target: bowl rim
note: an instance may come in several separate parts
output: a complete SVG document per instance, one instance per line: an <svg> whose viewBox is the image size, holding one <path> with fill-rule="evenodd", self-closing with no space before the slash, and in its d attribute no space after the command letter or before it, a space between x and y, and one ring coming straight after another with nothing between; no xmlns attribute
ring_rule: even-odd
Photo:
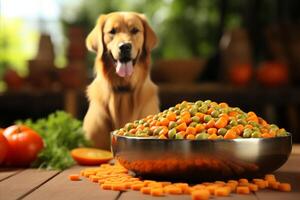
<svg viewBox="0 0 300 200"><path fill-rule="evenodd" d="M135 136L133 137L129 137L121 135L116 134L114 130L113 132L112 130L111 135L118 137L123 138L130 140L134 140L139 141L137 140L148 141L160 141L169 142L180 141L199 142L207 141L214 142L234 141L261 141L266 140L278 140L284 138L291 138L292 140L292 133L288 132L287 131L288 135L286 136L275 137L269 138L245 138L227 139L219 139L213 140L209 139L199 140L181 139L158 139L158 138L153 136L145 137L139 137Z"/></svg>

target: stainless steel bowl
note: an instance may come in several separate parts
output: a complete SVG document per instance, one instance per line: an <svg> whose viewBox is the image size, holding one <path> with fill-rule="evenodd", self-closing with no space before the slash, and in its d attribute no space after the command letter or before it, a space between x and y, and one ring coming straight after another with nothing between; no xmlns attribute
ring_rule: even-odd
<svg viewBox="0 0 300 200"><path fill-rule="evenodd" d="M159 179L164 180L179 180L194 181L205 180L226 179L244 177L249 178L254 177L258 177L276 170L286 162L290 154L292 147L292 139L291 134L285 137L269 138L265 139L261 138L237 139L229 140L162 140L153 138L129 137L120 136L112 133L111 138L112 146L112 150L115 157L124 167L145 178Z"/></svg>

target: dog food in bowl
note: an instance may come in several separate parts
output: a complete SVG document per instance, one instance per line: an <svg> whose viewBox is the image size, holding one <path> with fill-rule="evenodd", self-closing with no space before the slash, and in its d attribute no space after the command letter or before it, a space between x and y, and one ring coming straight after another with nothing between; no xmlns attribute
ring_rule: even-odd
<svg viewBox="0 0 300 200"><path fill-rule="evenodd" d="M194 103L185 101L177 105L155 115L150 115L143 119L134 121L133 123L128 123L122 128L115 131L115 134L128 137L149 137L161 139L190 139L188 140L223 139L250 138L270 138L288 136L288 134L286 130L273 124L268 124L265 120L258 116L253 112L245 112L237 107L230 107L225 103L217 103L209 100L203 101L200 100Z"/></svg>

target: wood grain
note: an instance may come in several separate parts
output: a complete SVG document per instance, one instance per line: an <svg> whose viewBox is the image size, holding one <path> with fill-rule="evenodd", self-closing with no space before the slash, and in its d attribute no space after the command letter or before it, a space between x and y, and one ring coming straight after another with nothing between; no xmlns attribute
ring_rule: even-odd
<svg viewBox="0 0 300 200"><path fill-rule="evenodd" d="M24 169L10 168L0 168L0 182L18 173L22 171Z"/></svg>
<svg viewBox="0 0 300 200"><path fill-rule="evenodd" d="M51 171L32 169L27 169L8 178L0 182L0 195L1 193L0 199L3 200L19 199L37 188L45 182L54 176L58 173L60 172L56 171Z"/></svg>
<svg viewBox="0 0 300 200"><path fill-rule="evenodd" d="M108 191L100 189L98 183L93 183L84 178L80 181L70 181L67 177L71 174L78 174L83 167L76 166L64 171L58 175L53 179L50 180L42 186L28 195L23 199L28 200L40 200L42 199L53 200L80 199L91 199L108 200L112 200L116 199L120 192L112 191Z"/></svg>

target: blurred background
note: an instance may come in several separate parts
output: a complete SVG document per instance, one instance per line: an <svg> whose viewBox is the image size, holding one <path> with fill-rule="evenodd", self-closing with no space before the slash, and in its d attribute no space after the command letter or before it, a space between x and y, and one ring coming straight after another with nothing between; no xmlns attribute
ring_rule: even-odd
<svg viewBox="0 0 300 200"><path fill-rule="evenodd" d="M155 0L148 1L144 0L88 0L28 0L24 1L12 0L0 0L0 127L8 126L18 119L37 118L44 117L58 109L67 111L79 119L83 119L88 105L84 90L93 77L93 63L95 55L86 51L85 38L94 25L99 14L115 11L133 11L145 13L160 40L159 46L152 52L152 79L160 88L161 110L184 100L193 101L200 99L209 99L220 102L228 102L230 106L237 106L246 111L255 111L270 122L275 123L293 133L294 142L300 142L300 1L296 0Z"/></svg>

